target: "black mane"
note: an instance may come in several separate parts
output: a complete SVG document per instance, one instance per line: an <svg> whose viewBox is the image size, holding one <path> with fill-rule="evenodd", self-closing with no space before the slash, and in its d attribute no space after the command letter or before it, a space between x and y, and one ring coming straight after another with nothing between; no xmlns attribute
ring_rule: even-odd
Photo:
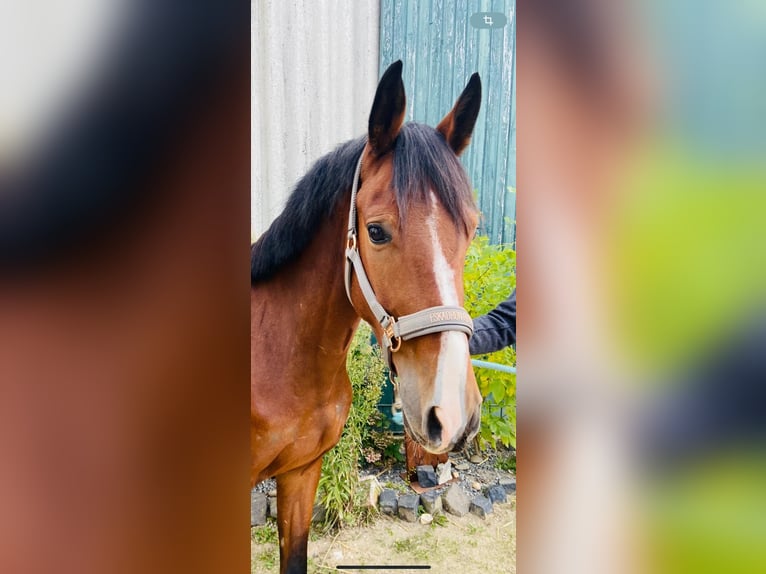
<svg viewBox="0 0 766 574"><path fill-rule="evenodd" d="M297 259L311 241L314 230L333 213L340 199L351 190L356 164L365 145L365 138L359 138L342 144L328 154L319 159L295 186L282 213L251 248L251 283L269 279L285 265ZM394 145L394 191L400 215L400 222L404 222L409 204L414 201L428 202L429 187L423 182L430 182L432 188L456 225L468 226L468 211L474 202L467 176L463 167L442 136L433 127L409 122L403 126Z"/></svg>

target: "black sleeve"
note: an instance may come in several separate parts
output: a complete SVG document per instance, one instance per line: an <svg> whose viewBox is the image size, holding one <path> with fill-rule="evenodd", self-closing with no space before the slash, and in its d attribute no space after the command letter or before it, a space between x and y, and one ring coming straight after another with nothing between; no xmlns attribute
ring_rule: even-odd
<svg viewBox="0 0 766 574"><path fill-rule="evenodd" d="M487 314L474 319L474 332L469 343L470 355L485 354L500 350L515 343L516 339L516 293L515 289L508 299L501 303L493 310Z"/></svg>

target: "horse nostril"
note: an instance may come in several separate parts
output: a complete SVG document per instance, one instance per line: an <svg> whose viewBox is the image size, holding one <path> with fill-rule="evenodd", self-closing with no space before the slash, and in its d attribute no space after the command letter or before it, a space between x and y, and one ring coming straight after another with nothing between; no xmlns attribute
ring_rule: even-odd
<svg viewBox="0 0 766 574"><path fill-rule="evenodd" d="M427 421L427 434L430 441L437 445L441 443L442 425L437 415L434 407L429 410Z"/></svg>

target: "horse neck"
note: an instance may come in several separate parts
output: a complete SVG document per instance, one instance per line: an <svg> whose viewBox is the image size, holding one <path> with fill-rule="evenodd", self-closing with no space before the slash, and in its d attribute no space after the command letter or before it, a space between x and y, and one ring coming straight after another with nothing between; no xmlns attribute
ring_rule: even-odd
<svg viewBox="0 0 766 574"><path fill-rule="evenodd" d="M281 308L286 320L293 322L292 326L300 341L320 350L317 359L325 367L336 362L340 365L345 365L345 359L351 339L359 321L359 317L347 298L344 283L344 252L349 195L340 204L331 217L323 222L308 247L295 263L285 270L275 285L279 297L283 302Z"/></svg>

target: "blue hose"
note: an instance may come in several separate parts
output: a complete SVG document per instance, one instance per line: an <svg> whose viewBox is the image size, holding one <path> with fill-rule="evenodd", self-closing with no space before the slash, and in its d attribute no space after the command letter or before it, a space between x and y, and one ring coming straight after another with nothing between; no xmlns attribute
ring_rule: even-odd
<svg viewBox="0 0 766 574"><path fill-rule="evenodd" d="M472 365L476 367L489 369L512 374L516 374L516 367L509 366L475 359L471 359Z"/></svg>

